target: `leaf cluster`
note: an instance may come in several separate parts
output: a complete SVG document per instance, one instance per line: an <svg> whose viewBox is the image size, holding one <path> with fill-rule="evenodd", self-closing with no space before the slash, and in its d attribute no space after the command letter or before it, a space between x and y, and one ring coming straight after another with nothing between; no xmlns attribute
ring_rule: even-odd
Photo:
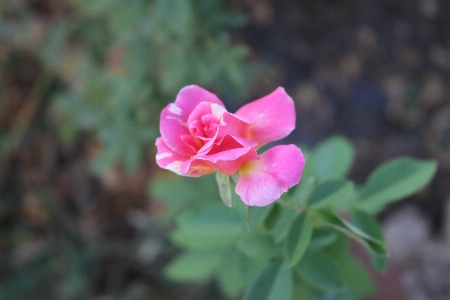
<svg viewBox="0 0 450 300"><path fill-rule="evenodd" d="M374 293L374 284L365 267L353 256L349 246L349 238L361 244L369 253L374 269L383 270L387 267L388 254L380 225L373 215L390 203L406 197L422 189L432 178L436 170L436 162L403 157L388 162L375 169L365 184L358 186L345 178L354 161L354 152L351 144L345 138L336 136L326 140L311 151L304 151L307 163L300 184L270 206L248 208L234 195L232 201L232 210L218 201L218 192L201 196L208 189L195 189L198 196L188 197L189 201L176 219L176 227L171 236L171 241L185 250L166 267L166 276L172 280L185 282L215 280L226 295L234 298L243 294L244 300L263 299L360 299ZM170 199L171 203L181 203L180 195L161 193L168 181L153 184L159 199ZM210 199L202 204L194 204L197 199Z"/></svg>

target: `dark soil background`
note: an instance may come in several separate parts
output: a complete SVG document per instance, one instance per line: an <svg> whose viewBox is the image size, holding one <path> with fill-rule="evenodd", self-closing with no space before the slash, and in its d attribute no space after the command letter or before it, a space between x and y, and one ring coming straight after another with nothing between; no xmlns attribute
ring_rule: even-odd
<svg viewBox="0 0 450 300"><path fill-rule="evenodd" d="M431 232L439 234L444 222L443 210L444 200L450 193L450 144L449 112L450 108L450 54L449 50L450 34L450 23L447 17L450 12L450 4L446 1L279 1L261 1L246 5L252 17L251 25L235 34L250 45L257 54L273 64L272 73L262 76L263 80L255 89L264 91L275 82L284 85L297 101L298 123L293 139L312 145L332 134L342 134L350 138L355 144L358 158L351 176L358 183L362 183L373 168L390 158L401 155L438 159L440 169L431 189L418 196L417 203L429 218Z"/></svg>
<svg viewBox="0 0 450 300"><path fill-rule="evenodd" d="M430 186L412 198L391 206L379 216L383 223L391 256L409 299L450 299L450 6L450 0L282 0L228 0L226 5L245 11L249 16L249 22L244 28L230 31L234 40L247 44L251 50L248 61L264 61L264 67L249 87L251 99L269 92L279 85L284 87L297 103L297 129L288 139L313 146L330 135L343 134L354 142L357 158L350 177L358 183L364 182L371 171L382 162L401 155L436 159L439 163L438 173ZM29 289L31 294L52 294L53 282L66 264L55 266L54 257L60 257L64 261L79 260L80 268L93 265L83 253L99 249L84 250L80 245L100 240L107 250L95 257L95 276L94 286L72 277L79 289L90 289L93 295L121 292L125 285L130 299L205 299L218 292L213 285L207 286L174 287L161 279L162 262L174 253L160 254L165 232L152 229L151 218L141 213L158 214L160 207L146 192L147 180L154 170L153 157L149 157L136 172L128 173L118 166L109 169L100 176L91 175L88 165L99 145L87 135L77 145L67 146L45 121L50 95L36 96L43 91L58 91L62 82L42 74L36 58L30 53L13 51L2 44L0 55L3 67L0 131L10 130L11 146L0 157L0 281L7 286L23 270L36 273L42 280L24 283L16 289ZM61 1L28 1L31 7L45 16L51 15L63 18L71 10ZM123 244L142 251L138 261L128 258L130 249L124 249ZM59 249L50 246L53 240L65 240ZM82 273L90 277L94 271L86 267ZM49 265L56 273L45 275ZM13 264L21 267L12 275ZM50 203L41 202L45 197ZM157 254L162 260L155 261Z"/></svg>
<svg viewBox="0 0 450 300"><path fill-rule="evenodd" d="M430 187L412 198L391 206L379 216L383 222L392 259L397 265L409 299L450 299L450 258L450 239L450 50L450 2L444 0L338 1L278 1L254 0L244 5L252 17L251 25L235 34L250 45L257 54L272 63L274 68L255 89L259 91L278 82L285 86L297 103L298 119L295 139L311 145L332 134L341 134L350 138L355 146L357 158L350 177L358 183L364 182L369 172L382 162L400 155L438 159L439 170ZM395 282L385 282L382 289L395 289ZM388 293L378 299L399 299Z"/></svg>

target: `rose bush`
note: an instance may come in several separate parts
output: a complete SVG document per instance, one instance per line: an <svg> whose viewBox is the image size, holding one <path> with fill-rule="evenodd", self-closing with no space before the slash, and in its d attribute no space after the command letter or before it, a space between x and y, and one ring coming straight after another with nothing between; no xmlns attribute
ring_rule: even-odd
<svg viewBox="0 0 450 300"><path fill-rule="evenodd" d="M174 172L180 175L196 177L217 171L229 176L237 174L236 192L247 206L265 206L277 200L281 194L299 182L305 163L304 157L300 149L294 145L282 145L273 147L258 156L257 149L265 144L286 137L295 127L295 113L294 102L281 87L270 94L245 105L234 114L228 112L219 98L212 93L198 86L193 85L182 88L176 98L175 103L171 103L163 109L160 119L160 128L161 136L156 141L157 150L156 161L159 166Z"/></svg>

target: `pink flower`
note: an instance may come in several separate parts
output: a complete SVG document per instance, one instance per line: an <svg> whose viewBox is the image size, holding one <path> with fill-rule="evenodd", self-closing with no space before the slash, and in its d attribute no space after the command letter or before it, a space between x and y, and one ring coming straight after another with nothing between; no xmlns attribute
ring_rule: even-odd
<svg viewBox="0 0 450 300"><path fill-rule="evenodd" d="M192 85L183 88L178 94L175 103L171 103L161 112L160 125L161 136L155 141L158 151L156 157L157 164L161 167L172 171L180 175L196 177L217 171L227 175L239 175L236 187L236 192L247 206L265 206L277 200L281 194L299 182L304 166L305 161L301 150L293 145L275 146L258 156L257 149L266 143L278 140L288 135L295 127L295 113L294 102L281 87L268 95L245 105L234 114L228 112L221 101L213 94L198 86Z"/></svg>

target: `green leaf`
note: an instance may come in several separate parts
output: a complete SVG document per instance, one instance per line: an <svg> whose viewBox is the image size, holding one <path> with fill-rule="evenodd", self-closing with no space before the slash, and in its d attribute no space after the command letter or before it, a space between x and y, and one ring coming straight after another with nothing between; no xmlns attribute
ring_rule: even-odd
<svg viewBox="0 0 450 300"><path fill-rule="evenodd" d="M244 269L244 282L246 287L250 286L260 275L267 266L268 265L267 261L262 260L248 259L244 259L243 263Z"/></svg>
<svg viewBox="0 0 450 300"><path fill-rule="evenodd" d="M236 242L237 235L205 235L199 234L192 232L186 232L179 228L171 233L170 238L173 243L179 246L185 247L193 249L222 249L227 247L231 245Z"/></svg>
<svg viewBox="0 0 450 300"><path fill-rule="evenodd" d="M218 275L217 276L219 285L226 295L234 298L238 296L245 287L244 272L244 266L243 261L244 259L240 253L236 251L230 251L223 262L218 271Z"/></svg>
<svg viewBox="0 0 450 300"><path fill-rule="evenodd" d="M280 203L274 203L276 204L271 206L273 206L273 208L266 219L265 222L264 226L270 231L271 229L272 231L275 226L275 225L282 216L283 212L285 211L281 205L278 204Z"/></svg>
<svg viewBox="0 0 450 300"><path fill-rule="evenodd" d="M293 279L289 266L276 262L269 265L260 275L247 291L243 299L246 300L291 300L293 291Z"/></svg>
<svg viewBox="0 0 450 300"><path fill-rule="evenodd" d="M333 212L328 210L322 210L320 211L315 211L316 215L327 225L339 231L356 240L366 248L371 255L374 266L380 269L384 269L387 263L387 249L383 240L373 236L370 236L370 233L366 232L337 215ZM359 219L365 228L379 236L379 235L376 231L375 225L373 224L374 220L365 220Z"/></svg>
<svg viewBox="0 0 450 300"><path fill-rule="evenodd" d="M369 239L376 240L359 229L330 210L322 209L324 210L320 210L314 211L315 215L319 217L319 218L324 224L333 228L347 235L356 239Z"/></svg>
<svg viewBox="0 0 450 300"><path fill-rule="evenodd" d="M284 240L285 239L294 220L298 213L294 210L283 210L278 218L275 223L275 224L272 229L272 233L275 238L276 243L278 243Z"/></svg>
<svg viewBox="0 0 450 300"><path fill-rule="evenodd" d="M336 240L338 234L334 231L333 231L329 228L315 228L312 235L309 247L309 249L316 249L321 248L327 246L332 243Z"/></svg>
<svg viewBox="0 0 450 300"><path fill-rule="evenodd" d="M348 240L344 235L339 234L338 238L330 245L323 249L322 253L324 253L328 258L332 260L335 265L340 270L341 277L345 284L345 288L338 292L334 292L333 299L344 300L355 300L364 299L375 292L375 286L371 277L362 264L350 255L350 249Z"/></svg>
<svg viewBox="0 0 450 300"><path fill-rule="evenodd" d="M238 242L237 246L240 251L248 257L255 259L259 259L266 260L270 259L280 254L280 250L275 246L275 242L271 236L267 234L259 233L257 234L250 234L244 237Z"/></svg>
<svg viewBox="0 0 450 300"><path fill-rule="evenodd" d="M186 208L192 209L208 202L218 202L219 196L215 181L213 176L203 176L199 178L182 177L169 172L164 172L168 175L155 177L149 182L149 189L154 198L166 204L168 209L167 213L167 217L171 217Z"/></svg>
<svg viewBox="0 0 450 300"><path fill-rule="evenodd" d="M365 212L361 211L354 211L351 215L351 219L353 224L364 232L370 236L374 237L375 239L382 240L384 239L382 230L377 220L371 215Z"/></svg>
<svg viewBox="0 0 450 300"><path fill-rule="evenodd" d="M313 155L313 166L314 172L318 179L321 181L340 178L346 175L353 163L354 157L354 151L350 142L343 137L337 136L328 139L318 145Z"/></svg>
<svg viewBox="0 0 450 300"><path fill-rule="evenodd" d="M193 250L188 250L171 261L165 270L165 275L170 279L176 281L205 281L209 279L219 267L224 258L224 253L219 251Z"/></svg>
<svg viewBox="0 0 450 300"><path fill-rule="evenodd" d="M353 183L342 179L337 180L333 180L327 181L319 185L314 191L311 195L309 199L309 205L314 209L326 207L338 202L348 196L353 189Z"/></svg>
<svg viewBox="0 0 450 300"><path fill-rule="evenodd" d="M334 211L341 212L346 212L354 210L358 203L360 199L358 190L352 189L352 191L342 199L340 201L333 203L332 207Z"/></svg>
<svg viewBox="0 0 450 300"><path fill-rule="evenodd" d="M275 206L276 205L269 205L260 207L256 206L248 206L244 204L241 199L235 202L240 202L235 208L237 213L241 213L241 215L247 219L249 229L251 230L263 227L266 220L269 216ZM241 209L244 208L244 210Z"/></svg>
<svg viewBox="0 0 450 300"><path fill-rule="evenodd" d="M254 206L248 208L250 208L250 213L248 221L249 228L251 229L261 227L264 223L265 221L268 217L272 210L274 206L273 205L269 205L267 206L262 207L258 207Z"/></svg>
<svg viewBox="0 0 450 300"><path fill-rule="evenodd" d="M375 218L368 214L364 212L360 211L354 211L351 216L352 222L354 225L370 236L384 243L384 239L383 234L381 227ZM368 249L371 256L371 260L374 267L379 270L383 270L386 268L388 260L386 246L382 245L375 244L375 250L369 247Z"/></svg>
<svg viewBox="0 0 450 300"><path fill-rule="evenodd" d="M310 212L302 212L293 222L290 228L286 241L286 249L289 260L290 266L294 266L301 259L309 244L313 230L313 222L312 217Z"/></svg>
<svg viewBox="0 0 450 300"><path fill-rule="evenodd" d="M362 189L361 194L361 202L358 208L370 212L377 212L383 208L386 204L403 198L413 194L421 189L429 183L435 174L437 167L437 162L428 160L421 160L403 157L386 163L377 168L370 176L368 180Z"/></svg>
<svg viewBox="0 0 450 300"><path fill-rule="evenodd" d="M216 179L219 189L219 193L221 198L225 205L229 207L233 207L232 194L231 192L230 177L220 172L216 172Z"/></svg>
<svg viewBox="0 0 450 300"><path fill-rule="evenodd" d="M316 181L315 177L311 177L307 178L303 177L302 178L298 186L296 186L293 193L289 197L289 199L292 199L292 203L303 206L307 206L308 201L316 183Z"/></svg>
<svg viewBox="0 0 450 300"><path fill-rule="evenodd" d="M199 210L189 211L181 215L177 219L177 224L182 231L195 235L209 237L234 237L244 232L243 222L239 216L230 214L229 208L222 205L211 204L202 206Z"/></svg>
<svg viewBox="0 0 450 300"><path fill-rule="evenodd" d="M344 281L345 287L342 292L338 292L334 299L345 300L354 300L365 299L370 296L374 294L376 290L375 285L369 273L360 262L353 258L349 256L345 256L334 262L340 270L343 281Z"/></svg>
<svg viewBox="0 0 450 300"><path fill-rule="evenodd" d="M330 259L319 251L306 251L303 258L294 268L298 275L302 277L306 281L312 285L320 289L333 291L341 289L344 287L344 284L340 274L339 270Z"/></svg>
<svg viewBox="0 0 450 300"><path fill-rule="evenodd" d="M313 164L313 154L312 152L307 146L303 145L298 145L300 149L301 149L305 159L305 163L302 175L302 178L306 178L315 177L314 173Z"/></svg>
<svg viewBox="0 0 450 300"><path fill-rule="evenodd" d="M293 288L293 283L292 274L290 269L288 265L282 264L277 273L276 277L269 295L267 299L270 300L291 300L292 296Z"/></svg>
<svg viewBox="0 0 450 300"><path fill-rule="evenodd" d="M321 249L321 252L328 256L329 258L335 262L341 258L349 254L350 252L350 247L348 238L343 234L341 233L336 233L337 237L331 244Z"/></svg>

